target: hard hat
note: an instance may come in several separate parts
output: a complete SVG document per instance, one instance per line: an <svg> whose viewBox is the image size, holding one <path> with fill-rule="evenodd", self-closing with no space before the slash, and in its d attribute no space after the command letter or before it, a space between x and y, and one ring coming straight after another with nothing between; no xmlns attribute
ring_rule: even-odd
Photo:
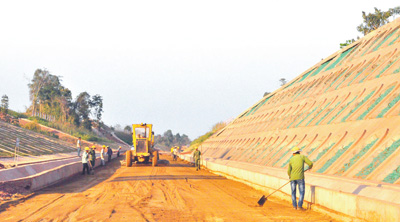
<svg viewBox="0 0 400 222"><path fill-rule="evenodd" d="M106 146L105 145L101 146L105 148Z"/></svg>
<svg viewBox="0 0 400 222"><path fill-rule="evenodd" d="M93 146L91 147L95 149L96 147L97 146Z"/></svg>
<svg viewBox="0 0 400 222"><path fill-rule="evenodd" d="M90 150L89 147L85 147L85 150Z"/></svg>
<svg viewBox="0 0 400 222"><path fill-rule="evenodd" d="M295 153L300 152L300 148L295 146L295 147L292 148L292 153Z"/></svg>
<svg viewBox="0 0 400 222"><path fill-rule="evenodd" d="M121 146L118 147L121 148Z"/></svg>

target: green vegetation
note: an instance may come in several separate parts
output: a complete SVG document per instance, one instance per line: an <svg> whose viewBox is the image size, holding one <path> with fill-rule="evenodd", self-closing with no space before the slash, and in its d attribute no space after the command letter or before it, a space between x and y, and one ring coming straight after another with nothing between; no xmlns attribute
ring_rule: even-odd
<svg viewBox="0 0 400 222"><path fill-rule="evenodd" d="M34 121L29 123L23 126L23 128L45 135L53 137L58 139L59 137L59 136L53 133L46 131L42 131L40 126L36 120Z"/></svg>
<svg viewBox="0 0 400 222"><path fill-rule="evenodd" d="M312 161L314 162L318 161L328 150L329 152L329 148L330 149L337 143L332 143L331 145L326 148L321 152L318 154L318 156Z"/></svg>
<svg viewBox="0 0 400 222"><path fill-rule="evenodd" d="M157 135L156 134L154 143L156 147L161 148L165 150L169 150L172 146L177 146L181 147L182 146L186 146L190 144L191 142L187 135L183 134L181 135L178 133L174 135L171 130L167 130L163 135Z"/></svg>
<svg viewBox="0 0 400 222"><path fill-rule="evenodd" d="M389 157L392 153L396 151L396 150L400 145L400 139L391 144L389 147L387 147L374 158L373 159L370 164L369 164L356 174L356 177L359 177L364 179L374 170Z"/></svg>
<svg viewBox="0 0 400 222"><path fill-rule="evenodd" d="M78 127L82 127L90 131L92 126L92 120L89 118L92 113L95 120L96 120L97 126L101 126L101 117L103 110L103 106L102 97L99 95L95 95L91 98L87 92L83 92L78 95L74 102L72 98L72 92L61 84L61 77L50 74L48 70L37 69L34 74L33 78L28 85L31 104L27 111L32 116L39 117L53 122L66 123L70 123Z"/></svg>
<svg viewBox="0 0 400 222"><path fill-rule="evenodd" d="M210 131L199 137L192 141L190 144L191 147L199 146L200 145L207 139L217 132L223 129L227 124L226 122L219 122L214 125Z"/></svg>
<svg viewBox="0 0 400 222"><path fill-rule="evenodd" d="M389 19L390 17L395 15L400 14L400 7L394 7L396 8L391 8L387 11L383 11L376 8L374 8L374 13L371 13L367 14L363 11L362 13L363 23L358 26L357 25L357 30L365 35L366 35L371 32L386 24L390 22Z"/></svg>
<svg viewBox="0 0 400 222"><path fill-rule="evenodd" d="M357 31L361 32L364 36L365 35L390 22L389 19L392 16L394 20L395 15L399 15L400 13L400 7L394 7L396 8L391 8L387 11L383 11L376 8L374 8L374 13L372 13L366 14L363 10L362 13L363 23L358 26L357 27ZM345 40L347 41L343 43L340 43L340 48L343 48L351 44L356 41L353 39L349 40ZM373 50L375 50L381 46L387 39L385 39L382 43ZM356 38L359 39L359 37Z"/></svg>
<svg viewBox="0 0 400 222"><path fill-rule="evenodd" d="M56 129L76 137L81 137L83 140L97 142L110 142L109 140L99 137L91 131L88 130L83 128L79 128L73 125L74 124L67 123L53 122L37 117L29 117L28 119L32 121L48 127Z"/></svg>
<svg viewBox="0 0 400 222"><path fill-rule="evenodd" d="M8 113L9 103L9 99L7 95L3 95L1 99L0 111L7 114Z"/></svg>
<svg viewBox="0 0 400 222"><path fill-rule="evenodd" d="M359 152L350 159L348 163L344 164L344 166L336 173L334 174L339 175L343 175L341 174L345 172L353 165L363 156L368 152L371 147L373 147L378 140L378 138L376 138L376 139L372 141L364 147L362 148L360 152Z"/></svg>
<svg viewBox="0 0 400 222"><path fill-rule="evenodd" d="M350 142L350 143L341 149L338 150L333 157L328 160L319 170L316 171L319 173L324 173L326 169L332 165L341 155L349 149L354 142Z"/></svg>
<svg viewBox="0 0 400 222"><path fill-rule="evenodd" d="M384 178L383 182L392 183L392 184L400 178L400 166L398 166L394 171Z"/></svg>

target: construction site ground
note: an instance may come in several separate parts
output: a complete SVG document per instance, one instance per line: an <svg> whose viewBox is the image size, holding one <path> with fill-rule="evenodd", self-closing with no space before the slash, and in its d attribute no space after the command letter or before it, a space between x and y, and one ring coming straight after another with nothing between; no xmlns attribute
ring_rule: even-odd
<svg viewBox="0 0 400 222"><path fill-rule="evenodd" d="M239 182L233 181L211 173L205 170L198 171L191 165L179 160L174 163L169 155L161 155L160 158L170 162L170 164L153 167L149 165L142 165L131 167L121 166L120 160L123 160L124 156L114 160L105 167L96 168L94 175L80 175L22 198L7 202L3 202L0 206L0 217L2 221L336 221L329 216L311 210L303 211L294 210L289 202L271 197L261 208L256 203L263 193Z"/></svg>

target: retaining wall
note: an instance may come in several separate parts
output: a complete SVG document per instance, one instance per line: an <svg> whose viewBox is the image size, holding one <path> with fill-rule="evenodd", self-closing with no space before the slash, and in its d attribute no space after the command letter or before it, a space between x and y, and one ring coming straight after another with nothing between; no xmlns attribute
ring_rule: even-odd
<svg viewBox="0 0 400 222"><path fill-rule="evenodd" d="M35 174L32 174L28 176L10 180L4 181L0 181L0 190L5 192L12 193L20 193L24 191L35 191L59 182L68 178L74 175L82 172L82 164L80 159L74 161L65 163L61 165L55 166L56 164L52 162L43 164L48 166L40 166L43 168L48 168L48 169ZM101 160L99 156L96 159L95 167L100 166ZM116 152L112 154L112 159L117 158ZM24 166L25 170L29 169L29 166ZM65 161L60 161L61 163ZM26 173L26 171L22 173ZM106 159L107 162L107 156Z"/></svg>

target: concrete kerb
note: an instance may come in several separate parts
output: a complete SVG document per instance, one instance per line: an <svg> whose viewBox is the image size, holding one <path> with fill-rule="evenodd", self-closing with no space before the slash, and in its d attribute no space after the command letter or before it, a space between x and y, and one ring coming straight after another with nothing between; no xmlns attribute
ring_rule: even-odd
<svg viewBox="0 0 400 222"><path fill-rule="evenodd" d="M305 202L309 208L326 214L330 214L334 217L340 217L340 220L347 221L352 221L356 220L361 221L400 221L400 204L393 203L372 198L322 187L308 184L306 184L306 189ZM264 172L252 172L250 164L248 167L241 165L242 169L232 166L227 162L210 159L202 159L202 165L212 172L246 184L264 192L269 193L286 183L289 179L280 178L276 176L269 175ZM291 202L291 194L290 186L285 186L273 196L289 202ZM179 155L180 158L193 163L191 155Z"/></svg>
<svg viewBox="0 0 400 222"><path fill-rule="evenodd" d="M22 190L36 191L48 186L55 184L77 174L82 172L82 165L81 161L76 161L74 162L63 165L41 172L37 174L25 177L7 181L0 182L0 190L7 191L12 193L16 193ZM95 164L95 168L99 166L101 162L101 158L97 156ZM112 159L117 158L116 152L112 154ZM122 151L121 155L124 153Z"/></svg>

